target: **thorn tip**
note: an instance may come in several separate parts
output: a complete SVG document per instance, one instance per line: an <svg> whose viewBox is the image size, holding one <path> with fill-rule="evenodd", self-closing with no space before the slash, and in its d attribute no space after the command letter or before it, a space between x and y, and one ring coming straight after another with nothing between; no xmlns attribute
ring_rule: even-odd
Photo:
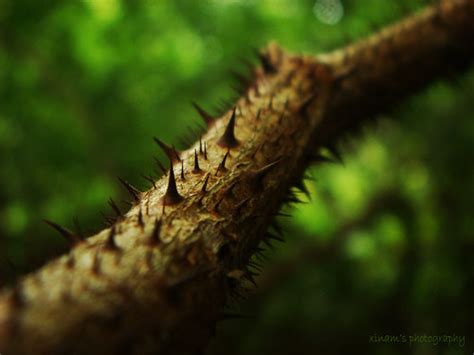
<svg viewBox="0 0 474 355"><path fill-rule="evenodd" d="M43 221L58 232L72 245L74 245L80 242L81 240L79 237L67 229L54 222L44 219Z"/></svg>
<svg viewBox="0 0 474 355"><path fill-rule="evenodd" d="M163 205L163 206L176 204L182 201L184 199L183 198L179 193L177 189L176 181L172 162L170 162L170 168L169 179L167 189L162 199Z"/></svg>
<svg viewBox="0 0 474 355"><path fill-rule="evenodd" d="M163 142L156 137L153 137L154 140L164 152L171 161L176 162L181 161L181 159L178 151L173 147Z"/></svg>
<svg viewBox="0 0 474 355"><path fill-rule="evenodd" d="M236 139L234 131L235 125L236 110L236 106L235 105L231 116L224 132L224 133L218 141L217 144L222 147L231 149L236 147L240 144L238 140Z"/></svg>
<svg viewBox="0 0 474 355"><path fill-rule="evenodd" d="M193 107L195 108L198 113L202 118L205 122L208 127L210 127L214 122L214 118L195 102L192 102Z"/></svg>
<svg viewBox="0 0 474 355"><path fill-rule="evenodd" d="M131 185L131 184L119 177L117 178L126 189L132 197L136 203L137 202L141 199L139 197L140 191Z"/></svg>

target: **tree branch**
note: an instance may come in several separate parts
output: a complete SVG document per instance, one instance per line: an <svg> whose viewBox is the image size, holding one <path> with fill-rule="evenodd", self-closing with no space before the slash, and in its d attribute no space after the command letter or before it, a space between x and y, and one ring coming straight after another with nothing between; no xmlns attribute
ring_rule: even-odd
<svg viewBox="0 0 474 355"><path fill-rule="evenodd" d="M195 353L203 349L213 332L222 307L243 280L253 278L247 269L248 261L266 235L266 229L282 204L288 201L289 188L300 181L306 167L319 158L311 155L318 147L334 144L343 134L352 134L363 119L386 110L433 80L450 72L464 69L472 59L474 0L453 0L442 2L366 40L332 53L315 57L290 55L273 44L261 53L262 65L254 70L253 79L233 110L214 120L207 119L209 126L201 140L182 153L163 145L172 163L170 172L155 183L155 188L145 192L138 192L127 186L133 198L133 207L111 227L75 244L69 253L51 262L0 294L0 352L7 354L118 354L178 354ZM195 153L200 167L195 164Z"/></svg>

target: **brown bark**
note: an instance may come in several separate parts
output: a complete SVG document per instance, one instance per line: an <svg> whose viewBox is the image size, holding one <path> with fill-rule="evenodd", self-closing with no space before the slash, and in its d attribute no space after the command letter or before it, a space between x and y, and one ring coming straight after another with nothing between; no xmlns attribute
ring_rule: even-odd
<svg viewBox="0 0 474 355"><path fill-rule="evenodd" d="M247 268L248 260L256 251L277 211L288 199L288 189L300 181L306 167L313 162L318 148L334 144L343 134L352 134L364 119L389 109L401 100L435 79L467 67L473 56L474 0L453 0L443 2L352 46L318 57L290 55L273 44L262 52L262 66L254 70L253 79L242 97L236 102L235 118L232 111L209 123L208 130L202 137L207 153L199 151L199 142L177 155L169 149L173 172L155 182L156 187L146 192L129 191L135 196L131 210L110 228L75 244L69 253L51 262L0 294L0 352L6 354L153 354L195 354L206 346L223 307L251 275ZM198 153L199 169L195 169L195 149ZM181 176L181 159L185 172ZM173 183L176 174L176 190Z"/></svg>

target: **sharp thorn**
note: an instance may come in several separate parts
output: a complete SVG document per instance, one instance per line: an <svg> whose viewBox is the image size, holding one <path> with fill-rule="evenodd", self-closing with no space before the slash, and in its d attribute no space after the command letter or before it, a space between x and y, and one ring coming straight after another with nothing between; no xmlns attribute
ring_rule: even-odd
<svg viewBox="0 0 474 355"><path fill-rule="evenodd" d="M163 206L176 204L182 201L183 197L178 193L175 176L172 162L170 160L170 171L168 184L167 189L162 199L163 205Z"/></svg>
<svg viewBox="0 0 474 355"><path fill-rule="evenodd" d="M121 183L127 190L129 193L133 198L135 202L138 202L140 200L139 195L140 195L140 191L138 190L129 183L121 178L119 176L118 179Z"/></svg>
<svg viewBox="0 0 474 355"><path fill-rule="evenodd" d="M159 160L160 159L157 159L156 157L154 158L156 162L163 174L164 175L166 176L167 172L166 168L163 165Z"/></svg>
<svg viewBox="0 0 474 355"><path fill-rule="evenodd" d="M205 122L208 127L210 127L214 122L215 121L213 117L198 105L197 103L193 102L191 103Z"/></svg>
<svg viewBox="0 0 474 355"><path fill-rule="evenodd" d="M320 154L311 154L310 156L309 154L309 159L311 162L318 163L336 163L336 161L332 158L330 158L324 155Z"/></svg>
<svg viewBox="0 0 474 355"><path fill-rule="evenodd" d="M184 167L184 162L185 161L181 160L181 179L184 180L185 180Z"/></svg>
<svg viewBox="0 0 474 355"><path fill-rule="evenodd" d="M203 194L207 192L207 187L210 175L210 174L209 172L206 176L204 183L201 189L201 193L203 193Z"/></svg>
<svg viewBox="0 0 474 355"><path fill-rule="evenodd" d="M131 203L131 202L126 200L122 200L122 203L127 204L125 205L129 206L129 208L133 207L133 203Z"/></svg>
<svg viewBox="0 0 474 355"><path fill-rule="evenodd" d="M289 218L292 216L289 214L281 212L277 212L274 216L275 217L284 217Z"/></svg>
<svg viewBox="0 0 474 355"><path fill-rule="evenodd" d="M237 91L241 91L246 89L249 85L250 84L250 80L242 74L236 71L232 70L231 71L231 75L237 80L238 84Z"/></svg>
<svg viewBox="0 0 474 355"><path fill-rule="evenodd" d="M242 201L236 205L235 210L235 214L240 215L242 211L243 208L247 205L251 198L249 197L247 198L246 198Z"/></svg>
<svg viewBox="0 0 474 355"><path fill-rule="evenodd" d="M116 204L114 200L111 197L108 202L111 207L119 218L123 217L123 215L119 208Z"/></svg>
<svg viewBox="0 0 474 355"><path fill-rule="evenodd" d="M143 215L141 207L139 209L138 217L137 215L137 220L138 224L143 231L145 225L144 223L143 216Z"/></svg>
<svg viewBox="0 0 474 355"><path fill-rule="evenodd" d="M224 196L222 196L216 204L215 203L214 210L215 212L219 213L219 208L224 199Z"/></svg>
<svg viewBox="0 0 474 355"><path fill-rule="evenodd" d="M239 182L239 180L235 180L229 187L225 189L225 195L228 195L233 196L234 194L234 189L237 185Z"/></svg>
<svg viewBox="0 0 474 355"><path fill-rule="evenodd" d="M229 149L224 156L216 171L216 175L220 172L226 172L227 170L226 166L225 165L227 158L229 155Z"/></svg>
<svg viewBox="0 0 474 355"><path fill-rule="evenodd" d="M311 199L311 195L309 191L306 186L302 180L298 180L298 181L295 185L296 188L298 189L307 196L308 199Z"/></svg>
<svg viewBox="0 0 474 355"><path fill-rule="evenodd" d="M273 220L270 225L273 229L276 234L281 237L285 234L284 233L283 230L281 226L278 222L279 221Z"/></svg>
<svg viewBox="0 0 474 355"><path fill-rule="evenodd" d="M329 150L336 160L337 161L343 165L344 165L344 163L342 157L342 156L339 151L336 147L336 146L332 144L325 145L327 146L325 147Z"/></svg>
<svg viewBox="0 0 474 355"><path fill-rule="evenodd" d="M258 286L253 275L247 274L243 277L252 283L255 287L259 287Z"/></svg>
<svg viewBox="0 0 474 355"><path fill-rule="evenodd" d="M269 232L267 232L266 236L268 239L272 239L280 242L284 242L284 239Z"/></svg>
<svg viewBox="0 0 474 355"><path fill-rule="evenodd" d="M234 131L235 125L236 110L236 106L235 105L231 116L224 132L224 133L218 141L217 144L222 147L230 149L233 148L237 147L239 145L239 141L236 139Z"/></svg>
<svg viewBox="0 0 474 355"><path fill-rule="evenodd" d="M105 214L102 211L101 214L103 218L105 221L106 226L112 226L115 222L115 220L109 217Z"/></svg>
<svg viewBox="0 0 474 355"><path fill-rule="evenodd" d="M289 192L288 192L287 196L283 198L284 203L289 203L287 204L294 203L302 203L302 201L294 194L295 193L291 191Z"/></svg>
<svg viewBox="0 0 474 355"><path fill-rule="evenodd" d="M150 176L149 176L142 174L141 176L146 180L152 184L153 188L157 189L156 188L156 184L152 177Z"/></svg>
<svg viewBox="0 0 474 355"><path fill-rule="evenodd" d="M270 59L267 55L261 52L258 52L258 57L262 66L263 71L268 74L274 74L277 70L277 69L273 64Z"/></svg>
<svg viewBox="0 0 474 355"><path fill-rule="evenodd" d="M194 151L194 167L192 172L196 174L202 172L201 168L200 170L198 155L196 148Z"/></svg>
<svg viewBox="0 0 474 355"><path fill-rule="evenodd" d="M263 242L269 249L274 250L274 248L270 241L266 239L263 239Z"/></svg>
<svg viewBox="0 0 474 355"><path fill-rule="evenodd" d="M82 240L86 239L85 238L85 237L78 219L77 217L74 217L73 222L76 231L76 235Z"/></svg>
<svg viewBox="0 0 474 355"><path fill-rule="evenodd" d="M177 150L173 147L165 143L158 139L159 138L153 137L154 140L172 162L176 162L181 161L180 155L179 154Z"/></svg>
<svg viewBox="0 0 474 355"><path fill-rule="evenodd" d="M248 261L248 266L252 268L253 268L259 272L262 272L262 266L254 261L250 261L252 260Z"/></svg>
<svg viewBox="0 0 474 355"><path fill-rule="evenodd" d="M51 221L45 219L43 221L58 232L72 245L74 245L82 241L81 240L77 235L76 235L67 229Z"/></svg>
<svg viewBox="0 0 474 355"><path fill-rule="evenodd" d="M261 185L265 176L275 167L282 161L282 157L279 157L273 162L253 172L253 176L258 185Z"/></svg>

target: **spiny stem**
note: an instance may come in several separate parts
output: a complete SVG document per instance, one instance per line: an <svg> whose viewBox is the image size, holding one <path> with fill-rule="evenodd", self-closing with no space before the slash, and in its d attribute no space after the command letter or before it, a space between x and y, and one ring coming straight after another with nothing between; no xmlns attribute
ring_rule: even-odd
<svg viewBox="0 0 474 355"><path fill-rule="evenodd" d="M0 293L0 352L7 354L61 354L66 353L109 354L195 354L205 347L227 301L240 295L243 287L254 281L254 275L248 271L249 258L255 253L261 257L259 243L269 236L267 232L274 218L283 203L296 201L289 189L301 179L312 157L318 157L318 148L334 145L341 136L354 133L363 119L387 110L404 98L447 72L465 69L473 58L474 0L450 0L431 7L401 23L390 27L366 41L317 57L289 55L274 44L259 53L262 65L254 69L252 78L233 110L215 119L196 107L211 128L193 145L181 153L156 138L157 143L170 159L171 168L168 174L155 182L154 188L142 193L122 180L133 200L132 208L110 227L74 245L70 252L17 282L15 286ZM173 169L193 166L197 150L203 158L199 162L200 174L188 174L177 183Z"/></svg>

